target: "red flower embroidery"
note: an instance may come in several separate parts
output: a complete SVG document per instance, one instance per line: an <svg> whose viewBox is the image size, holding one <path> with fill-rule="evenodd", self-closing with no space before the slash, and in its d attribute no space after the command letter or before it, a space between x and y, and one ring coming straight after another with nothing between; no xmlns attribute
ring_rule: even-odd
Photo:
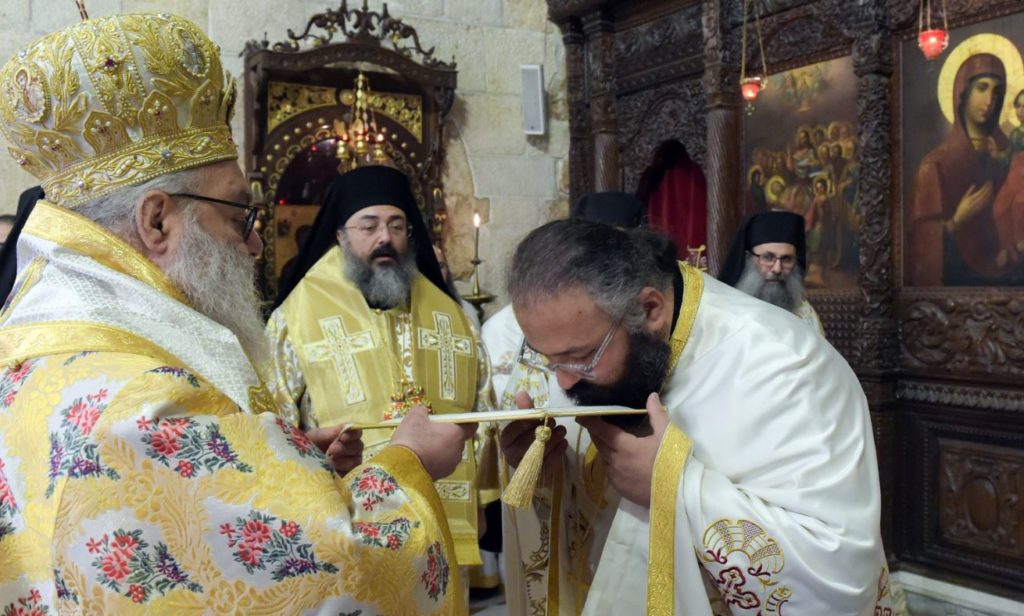
<svg viewBox="0 0 1024 616"><path fill-rule="evenodd" d="M23 362L17 371L10 373L9 379L15 383L20 384L32 370L32 362Z"/></svg>
<svg viewBox="0 0 1024 616"><path fill-rule="evenodd" d="M2 460L0 460L0 506L7 506L13 509L16 505L15 500L4 471L5 466Z"/></svg>
<svg viewBox="0 0 1024 616"><path fill-rule="evenodd" d="M13 391L8 392L4 398L4 406L8 407L12 405L15 399L15 391L11 390Z"/></svg>
<svg viewBox="0 0 1024 616"><path fill-rule="evenodd" d="M193 464L185 460L179 460L178 464L176 469L181 476L188 478L193 477L195 473Z"/></svg>
<svg viewBox="0 0 1024 616"><path fill-rule="evenodd" d="M189 419L185 418L168 418L161 421L162 431L171 433L176 436L179 437L183 435L189 427Z"/></svg>
<svg viewBox="0 0 1024 616"><path fill-rule="evenodd" d="M241 531L243 543L260 548L271 539L272 528L260 520L255 519L251 519L246 522Z"/></svg>
<svg viewBox="0 0 1024 616"><path fill-rule="evenodd" d="M146 596L146 592L144 588L137 584L132 584L129 588L129 595L133 602L137 603L141 603L145 600Z"/></svg>
<svg viewBox="0 0 1024 616"><path fill-rule="evenodd" d="M269 570L274 581L321 572L338 573L338 568L331 564L319 561L314 557L312 544L303 542L302 529L296 522L281 520L271 515L251 510L246 517L237 517L233 523L223 523L219 529L220 534L227 537L227 547L232 548L235 561L243 566L250 575L257 570Z"/></svg>
<svg viewBox="0 0 1024 616"><path fill-rule="evenodd" d="M129 559L139 544L137 540L130 535L123 534L115 536L112 546L114 549L123 552Z"/></svg>
<svg viewBox="0 0 1024 616"><path fill-rule="evenodd" d="M148 431L150 427L154 424L154 420L150 419L146 417L140 417L136 423L138 429L142 431Z"/></svg>
<svg viewBox="0 0 1024 616"><path fill-rule="evenodd" d="M163 430L153 433L151 445L158 454L165 456L172 456L180 449L180 445L178 441L178 435L169 430Z"/></svg>
<svg viewBox="0 0 1024 616"><path fill-rule="evenodd" d="M95 407L79 400L68 410L68 420L74 425L78 427L82 434L88 435L99 418L99 410Z"/></svg>
<svg viewBox="0 0 1024 616"><path fill-rule="evenodd" d="M363 535L370 538L379 538L381 534L381 530L378 526L366 523L356 523L355 525L358 532Z"/></svg>
<svg viewBox="0 0 1024 616"><path fill-rule="evenodd" d="M129 557L120 551L114 551L102 558L102 564L101 568L104 575L116 582L121 582L130 574Z"/></svg>
<svg viewBox="0 0 1024 616"><path fill-rule="evenodd" d="M370 475L364 475L359 479L358 484L360 490L368 492L372 491L376 491L380 489L380 481L377 477Z"/></svg>
<svg viewBox="0 0 1024 616"><path fill-rule="evenodd" d="M144 539L142 530L116 529L111 539L106 533L101 539L91 538L85 542L89 552L97 555L91 563L98 571L97 580L103 585L137 603L143 603L156 592L162 595L179 586L198 593L203 591L202 586L189 580L188 575L172 556L167 545L161 541L152 546ZM58 596L60 596L62 582L58 579Z"/></svg>
<svg viewBox="0 0 1024 616"><path fill-rule="evenodd" d="M244 542L239 548L237 553L239 558L246 564L254 566L259 564L261 553L262 555L262 548L251 546Z"/></svg>
<svg viewBox="0 0 1024 616"><path fill-rule="evenodd" d="M385 471L377 467L364 467L359 476L352 481L351 488L354 496L361 499L361 506L366 511L372 511L375 506L383 502L387 498L399 491L396 480Z"/></svg>

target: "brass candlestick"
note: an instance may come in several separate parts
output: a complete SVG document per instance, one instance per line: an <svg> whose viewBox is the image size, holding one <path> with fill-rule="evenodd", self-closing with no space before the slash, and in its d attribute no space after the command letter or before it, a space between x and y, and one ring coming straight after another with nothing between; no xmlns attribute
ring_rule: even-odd
<svg viewBox="0 0 1024 616"><path fill-rule="evenodd" d="M472 293L462 297L468 302L473 305L482 324L484 318L484 306L494 300L496 296L481 289L479 282L479 266L482 262L478 255L471 260L473 267L473 281Z"/></svg>

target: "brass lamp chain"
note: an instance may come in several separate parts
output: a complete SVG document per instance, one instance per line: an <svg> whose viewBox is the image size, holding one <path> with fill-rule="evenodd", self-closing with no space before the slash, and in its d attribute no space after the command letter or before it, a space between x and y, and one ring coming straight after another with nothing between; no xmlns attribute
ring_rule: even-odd
<svg viewBox="0 0 1024 616"><path fill-rule="evenodd" d="M751 0L744 0L743 9L741 44L741 83L745 76L746 55L747 43L747 10Z"/></svg>
<svg viewBox="0 0 1024 616"><path fill-rule="evenodd" d="M761 85L762 89L766 88L768 69L767 71L766 57L763 46L763 38L759 18L759 11L757 6L754 7L755 26L762 63L762 77L764 77L764 81Z"/></svg>

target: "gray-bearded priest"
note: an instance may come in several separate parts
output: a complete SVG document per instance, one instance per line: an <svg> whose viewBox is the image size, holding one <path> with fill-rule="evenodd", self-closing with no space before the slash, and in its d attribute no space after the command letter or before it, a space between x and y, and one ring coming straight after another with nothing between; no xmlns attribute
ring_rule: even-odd
<svg viewBox="0 0 1024 616"><path fill-rule="evenodd" d="M522 360L541 363L578 404L618 404L649 409L644 425L598 418L580 419L600 455L578 468L566 465L564 430L556 430L547 446L550 454L545 472L550 489L539 490L530 509L516 511L509 541L521 529L547 528L550 545L570 546L542 564L550 583L529 598L545 614L565 613L563 603L584 601L583 614L679 614L688 616L785 614L847 616L892 613L888 571L880 535L880 497L876 458L867 404L857 378L838 352L797 318L670 259L667 240L650 232L571 220L550 223L532 232L517 248L510 270L509 291L528 349ZM512 422L500 439L507 463L516 467L533 435L534 422ZM600 515L603 477L621 495L614 516ZM568 591L557 580L587 580L588 554L600 554L592 585ZM549 524L559 511L589 511L578 524ZM557 474L580 476L592 489L562 490ZM610 517L610 529L599 528Z"/></svg>

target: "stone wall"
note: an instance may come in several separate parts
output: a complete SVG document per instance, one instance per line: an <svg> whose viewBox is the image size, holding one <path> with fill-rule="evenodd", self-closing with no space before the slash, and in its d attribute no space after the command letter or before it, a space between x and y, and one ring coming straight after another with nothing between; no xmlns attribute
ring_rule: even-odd
<svg viewBox="0 0 1024 616"><path fill-rule="evenodd" d="M515 243L533 227L567 213L568 176L567 172L568 134L563 45L557 28L547 21L545 0L392 0L388 5L390 12L417 28L425 47L436 46L439 58L454 58L459 67L457 98L448 122L448 166L445 179L449 222L444 243L460 285L468 285L473 247L472 213L479 210L484 221L480 242L482 287L499 295L490 312L503 303L504 268ZM284 39L288 28L302 29L310 16L336 4L321 0L85 0L91 17L121 12L166 12L178 14L197 22L222 47L225 66L239 76L242 64L239 55L247 40L266 37L272 41ZM71 0L5 0L0 6L0 56L4 61L26 44L79 18ZM521 130L520 64L543 64L548 97L549 131L544 137L526 137ZM0 213L13 212L20 191L35 183L7 155L0 155ZM237 135L243 134L241 108L235 117ZM370 7L379 11L381 0L371 0Z"/></svg>

